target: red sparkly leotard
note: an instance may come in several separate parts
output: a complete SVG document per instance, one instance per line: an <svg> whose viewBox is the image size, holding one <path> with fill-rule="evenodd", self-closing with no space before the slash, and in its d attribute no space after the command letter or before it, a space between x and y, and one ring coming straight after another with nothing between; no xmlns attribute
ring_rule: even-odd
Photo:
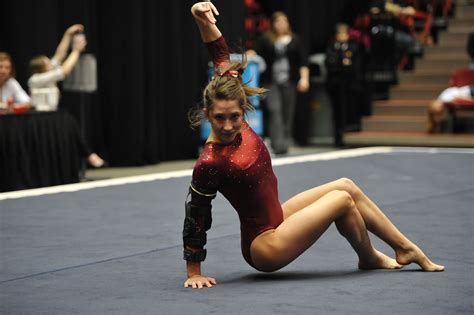
<svg viewBox="0 0 474 315"><path fill-rule="evenodd" d="M280 202L278 197L277 180L272 168L270 156L267 149L262 140L245 121L239 134L230 144L223 144L215 142L206 143L204 149L195 165L193 172L191 202L197 205L209 205L213 197L209 196L218 191L230 202L237 212L240 220L242 254L246 261L253 267L250 252L250 246L253 240L260 234L270 229L274 229L280 225L283 220L283 214ZM215 66L219 67L229 62L229 55L227 46L223 37L215 41L206 44Z"/></svg>
<svg viewBox="0 0 474 315"><path fill-rule="evenodd" d="M252 242L258 235L267 230L276 228L283 220L283 215L277 189L277 179L272 168L270 156L262 140L245 122L240 133L231 144L222 144L214 142L208 142L195 165L193 173L192 186L195 190L206 193L219 191L232 205L239 215L241 232L241 245L243 257L253 267L250 252L250 246ZM207 205L211 202L211 198L193 192L191 202L201 205Z"/></svg>

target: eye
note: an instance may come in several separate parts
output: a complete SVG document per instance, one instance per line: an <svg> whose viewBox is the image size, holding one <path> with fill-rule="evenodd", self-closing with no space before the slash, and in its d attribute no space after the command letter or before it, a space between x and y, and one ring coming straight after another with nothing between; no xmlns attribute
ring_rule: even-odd
<svg viewBox="0 0 474 315"><path fill-rule="evenodd" d="M225 119L224 115L218 114L214 116L214 120L215 119L218 121L224 121Z"/></svg>
<svg viewBox="0 0 474 315"><path fill-rule="evenodd" d="M236 121L240 119L241 118L241 114L239 113L233 113L231 116L231 120L234 121Z"/></svg>

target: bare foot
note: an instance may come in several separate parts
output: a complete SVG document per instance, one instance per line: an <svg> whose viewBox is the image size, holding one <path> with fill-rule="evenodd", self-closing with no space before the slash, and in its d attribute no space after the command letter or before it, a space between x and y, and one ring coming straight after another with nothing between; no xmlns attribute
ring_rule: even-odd
<svg viewBox="0 0 474 315"><path fill-rule="evenodd" d="M87 158L88 163L93 167L98 168L103 167L105 163L106 162L95 153L91 153Z"/></svg>
<svg viewBox="0 0 474 315"><path fill-rule="evenodd" d="M363 270L378 269L400 269L402 266L394 259L376 250L375 251L375 255L372 257L363 261L361 260L360 260L358 265L359 269Z"/></svg>
<svg viewBox="0 0 474 315"><path fill-rule="evenodd" d="M419 265L424 271L433 272L437 272L444 271L445 267L434 263L424 254L422 250L415 245L407 250L401 250L396 252L396 261L402 265L407 265L411 263L415 263Z"/></svg>

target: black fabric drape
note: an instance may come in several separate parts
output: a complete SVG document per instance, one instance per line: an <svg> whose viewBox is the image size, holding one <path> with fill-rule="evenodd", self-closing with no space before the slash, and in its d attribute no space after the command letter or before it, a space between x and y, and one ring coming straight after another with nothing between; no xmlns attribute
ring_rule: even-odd
<svg viewBox="0 0 474 315"><path fill-rule="evenodd" d="M77 144L77 140L79 129L75 120L68 112L50 112L48 113L31 113L20 115L12 115L0 116L0 192L73 183L78 181L81 157Z"/></svg>

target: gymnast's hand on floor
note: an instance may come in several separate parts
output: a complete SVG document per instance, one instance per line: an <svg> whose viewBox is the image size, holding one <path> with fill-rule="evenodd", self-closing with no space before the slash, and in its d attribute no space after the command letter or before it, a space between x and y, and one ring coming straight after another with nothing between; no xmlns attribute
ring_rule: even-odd
<svg viewBox="0 0 474 315"><path fill-rule="evenodd" d="M189 278L185 281L184 286L186 288L191 287L195 289L197 288L200 289L204 287L208 287L210 288L217 284L216 280L214 278L198 275L196 275Z"/></svg>

